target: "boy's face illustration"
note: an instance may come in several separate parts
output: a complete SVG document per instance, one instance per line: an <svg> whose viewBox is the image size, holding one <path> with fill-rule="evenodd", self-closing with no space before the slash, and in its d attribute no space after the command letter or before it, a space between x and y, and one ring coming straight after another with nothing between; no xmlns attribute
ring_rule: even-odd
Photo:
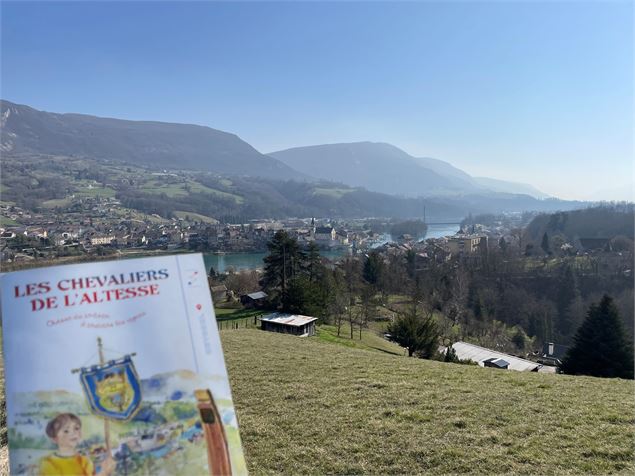
<svg viewBox="0 0 635 476"><path fill-rule="evenodd" d="M61 449L74 449L78 445L82 438L81 425L74 421L70 420L65 423L59 430L55 438L53 439Z"/></svg>

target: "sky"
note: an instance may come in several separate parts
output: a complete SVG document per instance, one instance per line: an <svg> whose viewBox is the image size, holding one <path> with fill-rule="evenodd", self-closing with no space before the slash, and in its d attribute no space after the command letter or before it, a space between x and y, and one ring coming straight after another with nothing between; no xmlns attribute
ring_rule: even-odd
<svg viewBox="0 0 635 476"><path fill-rule="evenodd" d="M413 155L443 159L473 175L530 183L550 195L568 199L632 199L634 142L633 47L633 4L629 0L617 1L509 2L220 2L1 2L1 98L50 112L76 112L110 117L201 124L236 134L264 153L297 146L366 140L391 143Z"/></svg>

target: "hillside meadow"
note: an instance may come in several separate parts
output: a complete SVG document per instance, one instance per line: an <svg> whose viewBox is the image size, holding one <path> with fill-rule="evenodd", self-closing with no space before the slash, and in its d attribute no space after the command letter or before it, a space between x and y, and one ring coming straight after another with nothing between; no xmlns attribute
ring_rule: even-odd
<svg viewBox="0 0 635 476"><path fill-rule="evenodd" d="M421 360L333 344L316 338L305 339L248 329L221 331L249 469L252 474L297 473L322 474L326 473L355 474L475 473L578 474L634 473L635 382L629 381L507 371Z"/></svg>
<svg viewBox="0 0 635 476"><path fill-rule="evenodd" d="M376 348L371 340L353 347L323 335L306 339L242 328L221 331L248 467L251 474L378 474L463 473L588 474L633 473L635 425L634 381L629 381L505 371L414 359L388 353L391 349ZM7 470L6 447L0 451L0 474Z"/></svg>

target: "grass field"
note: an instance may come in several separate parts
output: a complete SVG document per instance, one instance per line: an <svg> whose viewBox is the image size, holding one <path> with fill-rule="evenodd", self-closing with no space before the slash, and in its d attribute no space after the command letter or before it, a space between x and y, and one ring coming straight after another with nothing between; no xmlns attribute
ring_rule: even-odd
<svg viewBox="0 0 635 476"><path fill-rule="evenodd" d="M183 211L175 211L174 214L177 218L186 219L188 216L190 221L199 221L199 222L215 224L219 222L214 218L199 214L191 212Z"/></svg>
<svg viewBox="0 0 635 476"><path fill-rule="evenodd" d="M42 202L42 206L45 208L66 207L70 205L73 200L70 196L65 198L59 199L53 199Z"/></svg>
<svg viewBox="0 0 635 476"><path fill-rule="evenodd" d="M16 226L20 224L17 222L16 221L4 216L0 216L0 226Z"/></svg>
<svg viewBox="0 0 635 476"><path fill-rule="evenodd" d="M240 328L255 328L259 327L259 323L256 318L259 316L268 312L252 309L215 308L216 319L217 319L219 329L231 329L235 327Z"/></svg>
<svg viewBox="0 0 635 476"><path fill-rule="evenodd" d="M92 186L86 186L78 188L74 195L79 198L86 197L97 197L108 198L116 196L116 191L110 187Z"/></svg>
<svg viewBox="0 0 635 476"><path fill-rule="evenodd" d="M421 360L325 343L321 336L306 339L248 329L221 331L249 469L252 474L360 474L471 473L578 474L630 473L634 471L635 402L633 398L635 383L630 381L516 372Z"/></svg>
<svg viewBox="0 0 635 476"><path fill-rule="evenodd" d="M325 188L316 187L312 192L316 195L322 195L331 197L335 199L339 199L344 195L355 190L351 189L326 188Z"/></svg>
<svg viewBox="0 0 635 476"><path fill-rule="evenodd" d="M333 325L322 325L317 328L316 337L319 341L355 348L374 351L378 351L396 355L404 355L404 349L394 343L388 341L380 336L377 329L366 329L362 331L362 337L360 341L359 336L359 330L356 328L353 334L353 339L350 338L350 328L346 322L341 329L340 336L337 335L337 327Z"/></svg>
<svg viewBox="0 0 635 476"><path fill-rule="evenodd" d="M253 474L438 474L442 473L517 474L633 474L635 423L634 381L513 372L414 359L386 353L369 345L373 341L361 340L370 350L348 346L323 336L332 330L322 328L318 337L302 338L242 328L220 331L222 339L249 470ZM0 474L7 474L6 446L0 449ZM0 365L0 387L4 383Z"/></svg>
<svg viewBox="0 0 635 476"><path fill-rule="evenodd" d="M149 180L142 185L141 190L146 193L159 194L163 193L169 197L181 197L186 196L190 193L204 193L224 198L229 198L240 204L244 202L244 198L238 195L218 190L213 188L207 187L195 181L189 181L186 183L178 183L170 184L164 183L159 180ZM189 192L186 188L186 184L189 188Z"/></svg>

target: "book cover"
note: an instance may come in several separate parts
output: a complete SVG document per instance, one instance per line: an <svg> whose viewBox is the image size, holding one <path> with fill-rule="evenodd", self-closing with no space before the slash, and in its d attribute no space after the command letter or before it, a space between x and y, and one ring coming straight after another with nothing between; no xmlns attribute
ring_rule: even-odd
<svg viewBox="0 0 635 476"><path fill-rule="evenodd" d="M67 265L8 273L1 277L3 340L5 363L10 466L12 474L100 474L104 475L247 474L230 388L202 257L199 253L182 255Z"/></svg>

